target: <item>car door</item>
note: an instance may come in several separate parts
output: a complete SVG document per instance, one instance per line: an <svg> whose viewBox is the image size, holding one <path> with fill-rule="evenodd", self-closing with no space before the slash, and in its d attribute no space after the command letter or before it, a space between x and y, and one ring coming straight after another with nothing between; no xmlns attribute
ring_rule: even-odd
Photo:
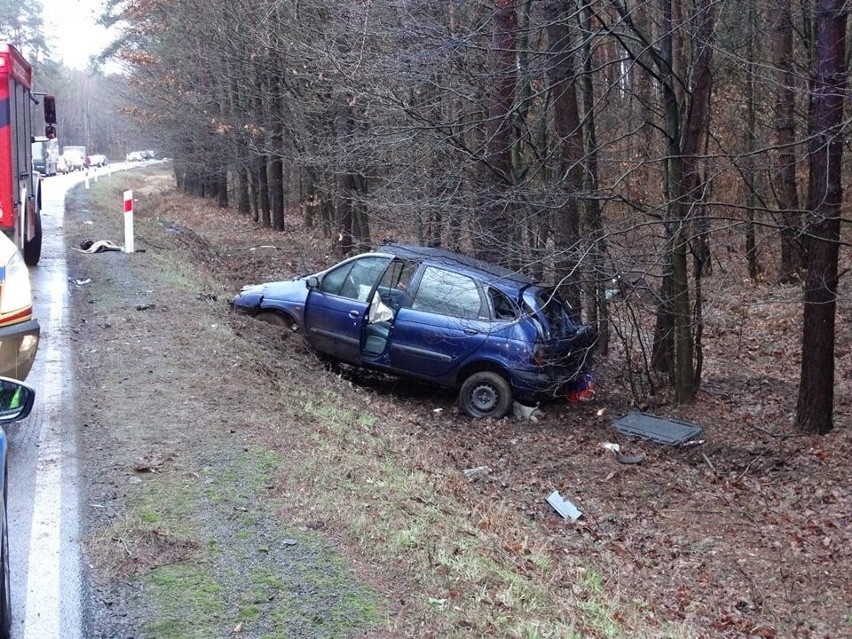
<svg viewBox="0 0 852 639"><path fill-rule="evenodd" d="M359 363L362 328L368 311L370 294L391 260L390 256L372 255L367 254L347 261L327 271L320 280L318 286L310 289L305 303L304 316L305 335L309 343L318 351L343 361L355 364Z"/></svg>
<svg viewBox="0 0 852 639"><path fill-rule="evenodd" d="M447 381L456 373L456 368L486 341L491 329L490 310L480 286L473 277L434 266L425 266L411 293L410 303L403 306L397 312L389 345L391 366L395 370L419 377L439 381Z"/></svg>

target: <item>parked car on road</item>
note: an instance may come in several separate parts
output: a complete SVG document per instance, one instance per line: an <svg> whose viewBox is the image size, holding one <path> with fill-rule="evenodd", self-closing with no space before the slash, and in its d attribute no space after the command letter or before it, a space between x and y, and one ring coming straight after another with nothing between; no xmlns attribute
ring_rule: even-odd
<svg viewBox="0 0 852 639"><path fill-rule="evenodd" d="M503 417L511 407L512 400L530 403L563 395L571 384L588 374L596 333L592 326L575 323L554 287L541 284L521 274L441 249L387 243L374 251L353 257L316 274L292 280L244 286L232 302L237 311L300 332L324 359L374 369L458 389L461 411L472 417Z"/></svg>
<svg viewBox="0 0 852 639"><path fill-rule="evenodd" d="M39 341L40 331L39 323L32 315L32 297L28 269L21 254L11 240L0 232L0 376L24 380L29 372L35 358Z"/></svg>
<svg viewBox="0 0 852 639"><path fill-rule="evenodd" d="M87 161L87 165L90 167L101 167L106 166L108 162L107 157L103 154L94 154L88 156Z"/></svg>
<svg viewBox="0 0 852 639"><path fill-rule="evenodd" d="M35 399L35 390L25 383L0 376L0 479L2 486L0 493L0 639L9 639L11 635L12 616L11 595L10 563L7 519L7 487L6 483L7 473L8 440L3 428L6 424L23 419L31 412Z"/></svg>
<svg viewBox="0 0 852 639"><path fill-rule="evenodd" d="M70 146L66 145L63 149L63 154L70 171L85 170L87 155L85 146Z"/></svg>
<svg viewBox="0 0 852 639"><path fill-rule="evenodd" d="M133 151L126 155L126 162L138 162L143 160L144 158L141 152L137 151Z"/></svg>

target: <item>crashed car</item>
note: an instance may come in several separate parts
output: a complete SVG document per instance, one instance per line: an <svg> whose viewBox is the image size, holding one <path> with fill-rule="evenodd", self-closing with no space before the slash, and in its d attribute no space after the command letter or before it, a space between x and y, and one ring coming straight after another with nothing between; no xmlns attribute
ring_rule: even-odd
<svg viewBox="0 0 852 639"><path fill-rule="evenodd" d="M470 416L500 418L510 410L513 400L529 404L565 395L572 382L587 376L596 335L594 327L575 323L554 287L541 284L521 274L441 249L387 243L376 250L352 257L323 271L297 279L245 286L232 301L234 310L300 333L323 359L373 369L457 389L461 411Z"/></svg>

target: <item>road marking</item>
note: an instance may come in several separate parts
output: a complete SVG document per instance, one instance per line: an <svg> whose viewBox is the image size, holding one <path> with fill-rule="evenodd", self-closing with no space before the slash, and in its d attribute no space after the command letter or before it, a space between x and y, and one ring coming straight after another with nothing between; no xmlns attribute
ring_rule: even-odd
<svg viewBox="0 0 852 639"><path fill-rule="evenodd" d="M61 555L60 533L62 521L61 501L62 449L61 416L63 384L61 373L65 370L63 350L60 345L65 307L63 280L61 290L56 286L59 274L55 272L50 288L51 305L47 327L42 327L42 333L47 329L46 352L40 354L45 365L40 392L36 400L49 409L43 416L41 431L39 435L32 523L30 534L29 565L25 619L25 639L42 639L62 636L60 629L60 577Z"/></svg>

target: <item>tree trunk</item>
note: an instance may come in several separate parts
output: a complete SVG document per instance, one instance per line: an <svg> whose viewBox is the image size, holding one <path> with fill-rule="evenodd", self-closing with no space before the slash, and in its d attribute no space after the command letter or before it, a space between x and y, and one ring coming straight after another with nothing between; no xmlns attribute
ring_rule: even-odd
<svg viewBox="0 0 852 639"><path fill-rule="evenodd" d="M486 183L491 187L485 189L484 214L474 221L475 231L474 244L477 257L486 261L507 265L511 263L515 253L511 245L513 218L511 205L507 197L512 178L512 162L513 124L512 111L514 104L517 78L516 55L516 41L517 19L513 0L496 0L492 20L492 44L490 53L491 79L489 110L487 122L488 138L486 149Z"/></svg>
<svg viewBox="0 0 852 639"><path fill-rule="evenodd" d="M585 37L583 47L583 74L581 80L583 107L583 120L585 127L585 169L583 175L583 191L587 194L583 209L583 225L587 231L590 247L591 275L587 289L587 320L596 327L598 332L597 352L602 355L607 354L609 341L609 312L606 294L606 286L609 278L605 273L604 263L607 250L601 208L597 198L598 180L598 156L595 114L595 97L592 76L593 72L591 38ZM591 32L592 11L591 0L582 0L581 32L587 34Z"/></svg>
<svg viewBox="0 0 852 639"><path fill-rule="evenodd" d="M757 62L755 58L754 42L756 27L756 12L754 2L750 2L748 14L748 29L746 93L746 126L747 146L743 169L746 191L746 221L745 250L749 276L752 281L757 281L762 271L757 251L755 224L755 213L758 202L757 191L757 180L755 168L754 156L757 146L756 128L757 124L755 102L756 98L755 87L757 68Z"/></svg>
<svg viewBox="0 0 852 639"><path fill-rule="evenodd" d="M238 212L243 215L248 215L251 209L250 200L248 171L242 166L238 166L235 171L236 175L236 190L235 195Z"/></svg>
<svg viewBox="0 0 852 639"><path fill-rule="evenodd" d="M267 171L268 163L268 159L265 154L261 154L256 159L255 164L256 180L258 196L259 220L261 226L268 228L271 224L271 209L269 193L269 184Z"/></svg>
<svg viewBox="0 0 852 639"><path fill-rule="evenodd" d="M554 213L554 238L556 279L564 299L568 302L573 319L578 322L581 318L581 296L579 271L581 250L580 245L578 195L582 190L584 150L581 125L577 103L576 74L572 64L572 46L569 22L574 11L574 3L566 0L549 0L546 8L550 61L548 72L553 96L554 125L559 145L560 182L559 195L560 200Z"/></svg>
<svg viewBox="0 0 852 639"><path fill-rule="evenodd" d="M773 165L773 188L780 213L780 229L781 252L780 281L784 283L794 282L803 266L803 254L800 239L801 224L796 176L796 99L793 63L793 28L791 0L784 0L768 9L772 20L772 59L776 77L776 89L774 119L774 139L776 147Z"/></svg>
<svg viewBox="0 0 852 639"><path fill-rule="evenodd" d="M835 361L835 324L840 228L840 209L842 198L842 171L844 98L846 94L846 26L848 10L844 0L816 0L816 36L813 125L814 134L810 144L810 183L813 189L809 194L810 221L808 227L807 273L804 294L804 308L801 375L795 424L797 430L825 434L833 428L834 373Z"/></svg>

